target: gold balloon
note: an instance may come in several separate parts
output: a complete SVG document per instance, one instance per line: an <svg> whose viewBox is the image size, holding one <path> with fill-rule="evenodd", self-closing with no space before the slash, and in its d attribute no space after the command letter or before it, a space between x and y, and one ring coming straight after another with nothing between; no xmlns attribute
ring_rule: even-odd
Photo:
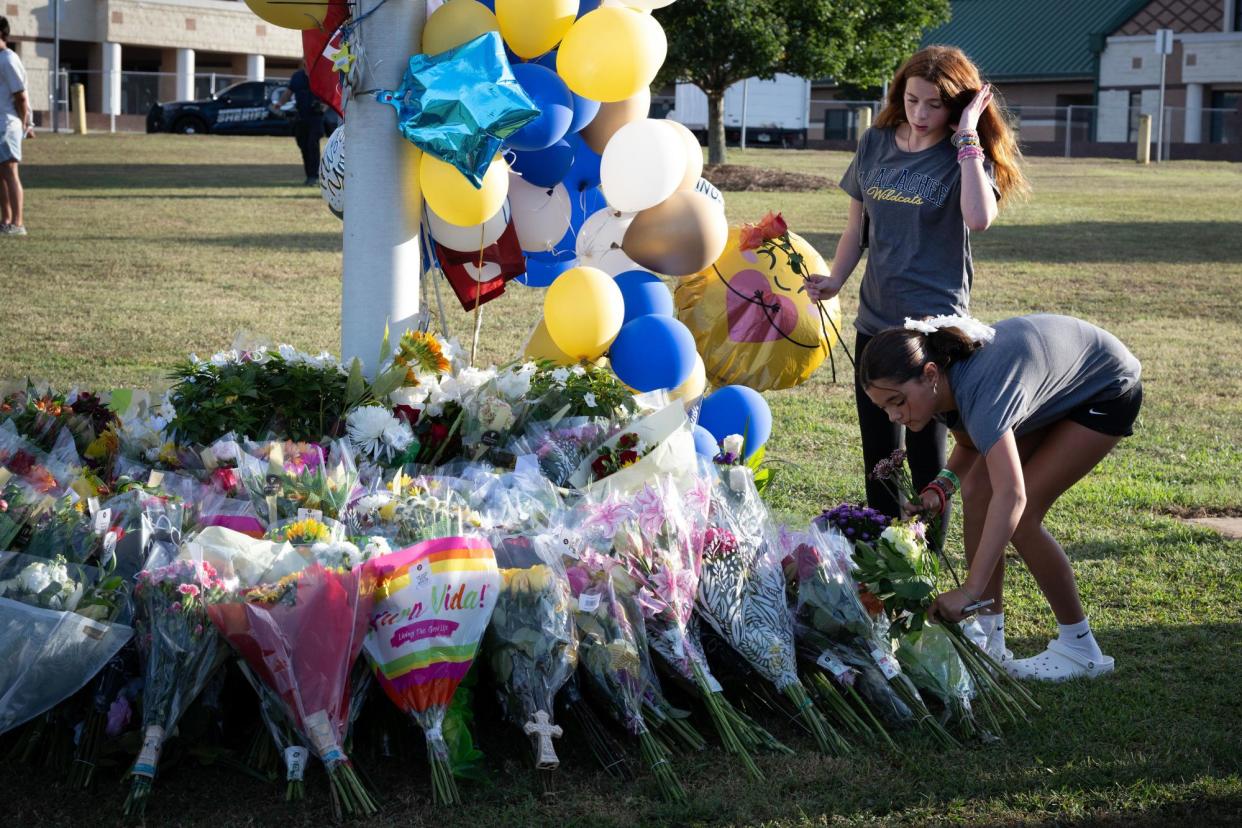
<svg viewBox="0 0 1242 828"><path fill-rule="evenodd" d="M715 387L738 383L760 391L788 388L804 382L825 360L841 326L841 308L837 298L816 305L802 290L803 280L793 272L784 253L739 249L739 228L730 230L725 251L709 268L681 280L674 294L678 317L692 332L704 361L707 377ZM791 232L790 239L794 250L804 258L804 273L828 273L827 264L808 242Z"/></svg>
<svg viewBox="0 0 1242 828"><path fill-rule="evenodd" d="M426 54L437 54L468 42L489 31L499 31L499 24L495 14L478 0L448 0L427 19L422 36L422 51Z"/></svg>
<svg viewBox="0 0 1242 828"><path fill-rule="evenodd" d="M650 108L651 94L649 88L645 87L632 97L616 102L602 103L595 117L579 133L590 148L597 154L602 155L604 149L612 135L623 126L631 122L647 118Z"/></svg>
<svg viewBox="0 0 1242 828"><path fill-rule="evenodd" d="M704 194L691 190L679 190L656 206L637 213L627 230L622 242L622 250L636 263L657 273L673 276L686 276L707 268L724 250L729 231L724 213Z"/></svg>
<svg viewBox="0 0 1242 828"><path fill-rule="evenodd" d="M327 2L283 2L283 0L246 0L247 6L260 18L279 27L297 30L319 28L329 8Z"/></svg>
<svg viewBox="0 0 1242 828"><path fill-rule="evenodd" d="M682 181L678 186L677 190L693 190L702 176L703 164L703 152L699 141L689 129L679 122L670 119L666 119L662 122L679 134L686 146L687 164L686 171Z"/></svg>
<svg viewBox="0 0 1242 828"><path fill-rule="evenodd" d="M659 22L653 17L630 9L603 6L582 16L566 32L557 52L556 71L574 93L590 99L605 102L618 101L631 97L653 82L667 55L667 38Z"/></svg>
<svg viewBox="0 0 1242 828"><path fill-rule="evenodd" d="M482 186L477 188L456 168L428 153L421 156L419 182L423 197L432 211L449 223L464 227L472 227L488 220L500 210L507 196L509 179L508 165L501 156L494 157L483 178Z"/></svg>
<svg viewBox="0 0 1242 828"><path fill-rule="evenodd" d="M706 388L706 374L705 365L701 356L696 353L695 358L695 364L690 375L682 384L668 394L671 400L680 400L688 407L702 397Z"/></svg>
<svg viewBox="0 0 1242 828"><path fill-rule="evenodd" d="M624 316L624 301L620 290L611 276L596 268L581 265L567 271L556 278L548 288L544 298L544 318L548 333L558 349L576 359L591 361L597 359L605 353L621 328Z"/></svg>
<svg viewBox="0 0 1242 828"><path fill-rule="evenodd" d="M516 55L527 60L540 56L556 47L574 23L579 10L579 0L497 0L495 6L499 29L505 42Z"/></svg>

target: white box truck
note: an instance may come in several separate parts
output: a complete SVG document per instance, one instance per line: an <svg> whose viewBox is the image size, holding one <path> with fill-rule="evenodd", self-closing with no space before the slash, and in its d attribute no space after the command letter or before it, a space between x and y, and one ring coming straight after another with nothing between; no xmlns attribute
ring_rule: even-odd
<svg viewBox="0 0 1242 828"><path fill-rule="evenodd" d="M808 79L778 73L772 80L748 79L734 84L727 89L724 96L724 121L727 144L737 144L740 139L745 116L746 146L806 147L809 122L811 84ZM674 108L665 116L686 126L706 144L708 128L708 98L696 85L678 82L675 89Z"/></svg>

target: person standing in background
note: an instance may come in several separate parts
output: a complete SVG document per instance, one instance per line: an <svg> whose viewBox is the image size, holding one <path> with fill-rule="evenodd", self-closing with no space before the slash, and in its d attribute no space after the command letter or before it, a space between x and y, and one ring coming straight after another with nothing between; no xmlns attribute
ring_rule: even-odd
<svg viewBox="0 0 1242 828"><path fill-rule="evenodd" d="M2 130L0 137L0 235L19 236L28 235L24 223L24 194L18 169L22 156L22 143L25 138L33 137L33 121L26 88L26 72L18 56L9 46L10 26L6 17L0 16L0 119Z"/></svg>
<svg viewBox="0 0 1242 828"><path fill-rule="evenodd" d="M318 185L320 155L320 142L325 132L324 112L326 107L311 90L309 77L304 59L300 67L291 77L287 88L273 107L277 112L292 96L296 111L293 128L295 140L301 153L306 185Z"/></svg>

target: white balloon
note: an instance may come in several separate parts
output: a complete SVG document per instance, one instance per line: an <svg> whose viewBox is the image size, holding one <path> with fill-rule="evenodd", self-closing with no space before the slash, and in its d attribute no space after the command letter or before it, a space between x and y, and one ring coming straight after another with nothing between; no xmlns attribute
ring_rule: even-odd
<svg viewBox="0 0 1242 828"><path fill-rule="evenodd" d="M571 218L571 201L567 190L561 183L550 189L531 184L517 174L511 172L508 197L514 224L521 249L528 252L551 252L564 236L569 227Z"/></svg>
<svg viewBox="0 0 1242 828"><path fill-rule="evenodd" d="M339 218L343 218L345 170L344 163L344 128L342 123L329 137L320 161L319 174L319 182L321 194L332 213Z"/></svg>
<svg viewBox="0 0 1242 828"><path fill-rule="evenodd" d="M586 219L578 233L575 246L579 265L595 267L613 276L626 271L641 268L626 255L621 247L626 231L635 217L631 214L623 213L606 207L594 213Z"/></svg>
<svg viewBox="0 0 1242 828"><path fill-rule="evenodd" d="M699 178L695 185L694 190L705 195L717 205L720 209L724 210L725 206L723 195L718 189L704 178Z"/></svg>
<svg viewBox="0 0 1242 828"><path fill-rule="evenodd" d="M667 199L681 183L686 171L686 147L681 137L658 120L645 119L625 124L610 138L603 152L600 166L601 189L608 203L619 211L636 212L653 207Z"/></svg>
<svg viewBox="0 0 1242 828"><path fill-rule="evenodd" d="M466 227L455 225L438 216L428 205L427 215L431 236L445 248L460 252L476 252L481 248L494 244L504 232L511 218L510 204L506 200L497 213L481 225Z"/></svg>

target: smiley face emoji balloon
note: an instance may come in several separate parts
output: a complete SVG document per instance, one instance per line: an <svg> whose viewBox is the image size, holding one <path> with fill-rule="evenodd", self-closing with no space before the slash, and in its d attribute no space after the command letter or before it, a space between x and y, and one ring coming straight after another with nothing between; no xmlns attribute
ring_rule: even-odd
<svg viewBox="0 0 1242 828"><path fill-rule="evenodd" d="M839 300L814 303L802 289L804 280L792 270L787 253L768 245L755 250L740 250L740 228L731 228L725 251L711 267L681 280L675 293L678 318L692 331L709 380L716 386L740 384L762 391L789 388L804 382L827 357L840 329L841 315ZM790 231L789 238L793 248L802 258L804 274L828 273L827 264L807 241Z"/></svg>

